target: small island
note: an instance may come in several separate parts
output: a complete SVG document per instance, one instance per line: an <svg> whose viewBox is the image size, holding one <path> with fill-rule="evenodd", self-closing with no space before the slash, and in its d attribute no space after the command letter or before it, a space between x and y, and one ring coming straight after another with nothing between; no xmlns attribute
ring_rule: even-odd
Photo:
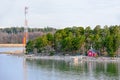
<svg viewBox="0 0 120 80"><path fill-rule="evenodd" d="M63 28L65 29L59 29L55 31L57 32L51 33L47 33L43 35L32 40L29 40L26 46L26 54L33 54L37 56L62 56L76 56L80 55L84 56L88 56L88 52L92 44L92 47L95 51L97 54L93 57L118 57L120 52L119 53L120 47L120 27L119 25L115 25L109 26L105 25L102 29L100 25L95 25L97 26L93 29L89 26L85 28L83 27L76 27L78 26Z"/></svg>

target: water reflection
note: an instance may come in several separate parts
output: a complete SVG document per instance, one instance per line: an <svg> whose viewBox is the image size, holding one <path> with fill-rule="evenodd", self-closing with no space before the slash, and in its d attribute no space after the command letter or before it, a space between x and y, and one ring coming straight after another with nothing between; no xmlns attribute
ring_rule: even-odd
<svg viewBox="0 0 120 80"><path fill-rule="evenodd" d="M41 76L44 77L49 77L49 80L114 80L112 79L116 80L119 80L119 67L118 63L119 65L120 63L110 62L112 63L98 62L83 62L78 65L74 65L74 63L62 61L48 60L26 60L27 64L28 65L30 69L30 74L28 75L34 75L34 73L39 73L39 70L42 70ZM39 80L40 77L36 75L35 76L39 78L36 80ZM43 73L46 71L46 74ZM44 79L47 80L46 78ZM51 76L53 77L50 77Z"/></svg>
<svg viewBox="0 0 120 80"><path fill-rule="evenodd" d="M52 60L34 60L26 59L22 57L13 56L11 55L7 55L1 54L0 57L0 80L120 80L120 63L118 62L94 62L90 61L86 62L81 62L77 64L73 62L62 61Z"/></svg>

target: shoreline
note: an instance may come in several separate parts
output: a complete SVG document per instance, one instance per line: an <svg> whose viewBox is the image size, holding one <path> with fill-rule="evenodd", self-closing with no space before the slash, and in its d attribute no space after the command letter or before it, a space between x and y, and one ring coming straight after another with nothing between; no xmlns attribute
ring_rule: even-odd
<svg viewBox="0 0 120 80"><path fill-rule="evenodd" d="M19 56L26 58L24 59L35 60L40 60L38 59L47 60L60 60L70 62L78 63L83 61L84 62L85 61L90 62L88 61L93 62L119 62L120 61L120 57L101 57L103 56L97 57L91 57L79 55L80 56L60 56L56 55L52 56L43 56L33 55L35 54L27 55L23 53L25 52L21 51L14 51L12 52L0 52L0 54L5 54Z"/></svg>
<svg viewBox="0 0 120 80"><path fill-rule="evenodd" d="M0 44L0 47L25 47L25 44Z"/></svg>
<svg viewBox="0 0 120 80"><path fill-rule="evenodd" d="M4 54L13 55L20 56L24 56L25 55L23 50L17 50L13 51L3 52L0 52L0 54Z"/></svg>
<svg viewBox="0 0 120 80"><path fill-rule="evenodd" d="M38 59L47 60L61 60L65 61L70 62L78 63L82 61L85 62L83 61L88 62L90 61L91 63L91 61L94 62L119 62L120 60L120 58L118 57L100 57L94 58L96 57L81 56L42 56L28 55L23 56L27 59L34 60L40 60Z"/></svg>

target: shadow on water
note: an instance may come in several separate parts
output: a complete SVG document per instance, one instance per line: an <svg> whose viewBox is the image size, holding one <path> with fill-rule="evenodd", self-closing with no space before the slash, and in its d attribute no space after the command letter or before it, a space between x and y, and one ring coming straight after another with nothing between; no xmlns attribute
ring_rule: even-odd
<svg viewBox="0 0 120 80"><path fill-rule="evenodd" d="M81 62L81 63L77 65L73 63L64 61L54 60L31 60L27 59L26 62L28 66L31 66L31 70L34 66L34 70L36 66L38 71L40 69L51 71L55 70L53 71L57 74L58 73L60 73L58 78L62 79L63 80L65 79L60 78L64 76L60 75L63 74L67 76L65 80L68 80L66 79L73 80L71 79L78 80L114 80L112 79L117 80L119 80L119 74L120 76L119 71L120 73L119 68L120 63L111 62L107 63L109 62ZM56 75L53 76L55 77L58 75L54 76Z"/></svg>

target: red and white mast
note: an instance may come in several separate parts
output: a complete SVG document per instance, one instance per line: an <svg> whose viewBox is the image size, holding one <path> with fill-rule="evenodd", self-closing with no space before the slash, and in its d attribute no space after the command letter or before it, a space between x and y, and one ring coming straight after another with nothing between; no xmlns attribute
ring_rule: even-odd
<svg viewBox="0 0 120 80"><path fill-rule="evenodd" d="M25 17L24 30L24 35L23 44L25 44L25 46L28 41L28 20L27 19L28 7L25 6L25 7L24 11Z"/></svg>

